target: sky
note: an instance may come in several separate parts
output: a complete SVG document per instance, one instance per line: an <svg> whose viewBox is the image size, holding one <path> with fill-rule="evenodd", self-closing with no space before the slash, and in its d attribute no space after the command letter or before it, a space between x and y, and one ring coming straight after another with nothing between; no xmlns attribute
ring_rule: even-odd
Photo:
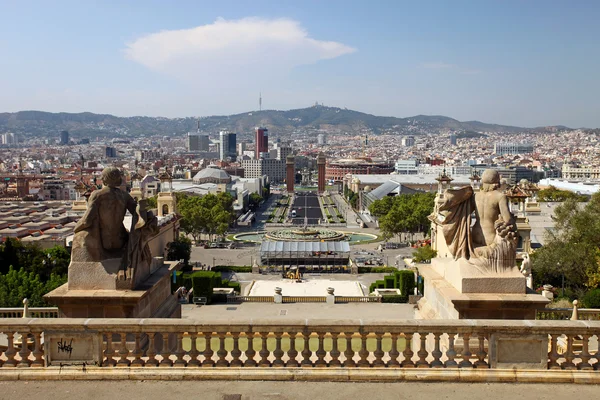
<svg viewBox="0 0 600 400"><path fill-rule="evenodd" d="M27 110L106 113L122 116L140 115L174 117L225 115L257 110L260 92L263 109L283 110L308 107L316 102L379 115L406 117L422 114L448 116L462 121L471 120L528 127L554 125L600 128L600 1L509 1L470 1L332 0L212 1L104 0L53 1L0 0L0 113Z"/></svg>

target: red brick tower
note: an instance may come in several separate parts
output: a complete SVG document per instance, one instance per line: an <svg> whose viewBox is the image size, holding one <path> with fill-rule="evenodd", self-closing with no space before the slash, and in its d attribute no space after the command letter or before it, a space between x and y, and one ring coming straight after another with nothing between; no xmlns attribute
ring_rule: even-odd
<svg viewBox="0 0 600 400"><path fill-rule="evenodd" d="M294 190L295 176L295 157L292 155L288 155L286 159L286 184L287 192L291 194Z"/></svg>
<svg viewBox="0 0 600 400"><path fill-rule="evenodd" d="M325 190L325 175L326 159L325 155L321 152L320 152L317 158L318 176L318 192L322 194Z"/></svg>

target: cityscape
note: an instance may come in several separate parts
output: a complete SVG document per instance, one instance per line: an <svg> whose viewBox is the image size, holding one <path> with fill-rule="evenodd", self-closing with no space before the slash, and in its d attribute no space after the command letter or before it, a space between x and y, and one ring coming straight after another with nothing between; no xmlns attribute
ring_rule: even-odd
<svg viewBox="0 0 600 400"><path fill-rule="evenodd" d="M0 36L16 38L7 41L6 96L0 99L0 377L15 396L52 398L194 396L200 379L206 399L333 398L366 395L392 399L416 395L481 398L511 394L526 399L580 391L584 396L600 382L600 122L590 66L565 62L589 55L594 65L597 4L495 3L428 6L388 4L306 3L297 7L261 1L254 5L183 4L173 7L130 4L39 5L30 20L74 21L72 28L47 28L26 24L40 44L17 32L26 10L21 4L5 4L9 19ZM426 15L434 22L429 28L391 17L401 12L418 19ZM46 70L33 75L26 65L41 65L36 50L48 61ZM91 33L89 38L64 35L74 29ZM100 23L114 17L114 33ZM88 28L79 21L91 12Z"/></svg>

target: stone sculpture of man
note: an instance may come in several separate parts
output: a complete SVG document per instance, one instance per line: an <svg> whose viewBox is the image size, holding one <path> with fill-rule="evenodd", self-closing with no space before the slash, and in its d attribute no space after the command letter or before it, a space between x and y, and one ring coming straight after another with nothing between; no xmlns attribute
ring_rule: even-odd
<svg viewBox="0 0 600 400"><path fill-rule="evenodd" d="M108 259L122 258L127 247L128 239L128 233L122 223L127 210L137 219L135 200L130 195L119 188L122 182L122 176L119 168L109 167L103 170L102 175L103 189L93 191L89 198L87 211L78 222L74 230L74 236L72 248L72 262L96 262ZM134 220L133 225L138 222Z"/></svg>
<svg viewBox="0 0 600 400"><path fill-rule="evenodd" d="M445 216L442 223L444 237L450 251L455 259L464 258L476 269L485 274L502 273L510 269L514 268L516 255L516 236L514 216L510 212L508 199L500 188L500 177L496 170L489 169L483 172L481 190L476 195L470 186L458 189L447 189L444 193L443 201L437 210ZM475 216L475 223L471 224L473 212Z"/></svg>

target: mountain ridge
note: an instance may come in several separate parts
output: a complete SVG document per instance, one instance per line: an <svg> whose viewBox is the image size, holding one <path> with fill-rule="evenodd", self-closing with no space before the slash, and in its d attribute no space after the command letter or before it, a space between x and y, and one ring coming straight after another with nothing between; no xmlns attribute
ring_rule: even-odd
<svg viewBox="0 0 600 400"><path fill-rule="evenodd" d="M216 133L221 130L229 130L242 133L252 133L254 126L265 126L272 130L274 134L285 134L300 130L325 130L335 133L360 134L394 134L403 135L412 134L460 132L493 132L500 133L537 132L551 132L571 129L563 126L555 126L528 128L497 124L492 124L479 121L460 121L450 117L439 115L418 115L404 118L389 116L378 116L344 108L316 105L311 107L289 110L272 110L252 111L229 115L220 115L200 117L183 117L175 118L140 116L120 117L109 114L98 114L90 112L72 113L63 112L55 113L33 110L27 110L10 113L0 113L0 130L35 136L69 130L74 137L80 137L96 135L131 135L178 134L196 130L198 120L202 132Z"/></svg>

